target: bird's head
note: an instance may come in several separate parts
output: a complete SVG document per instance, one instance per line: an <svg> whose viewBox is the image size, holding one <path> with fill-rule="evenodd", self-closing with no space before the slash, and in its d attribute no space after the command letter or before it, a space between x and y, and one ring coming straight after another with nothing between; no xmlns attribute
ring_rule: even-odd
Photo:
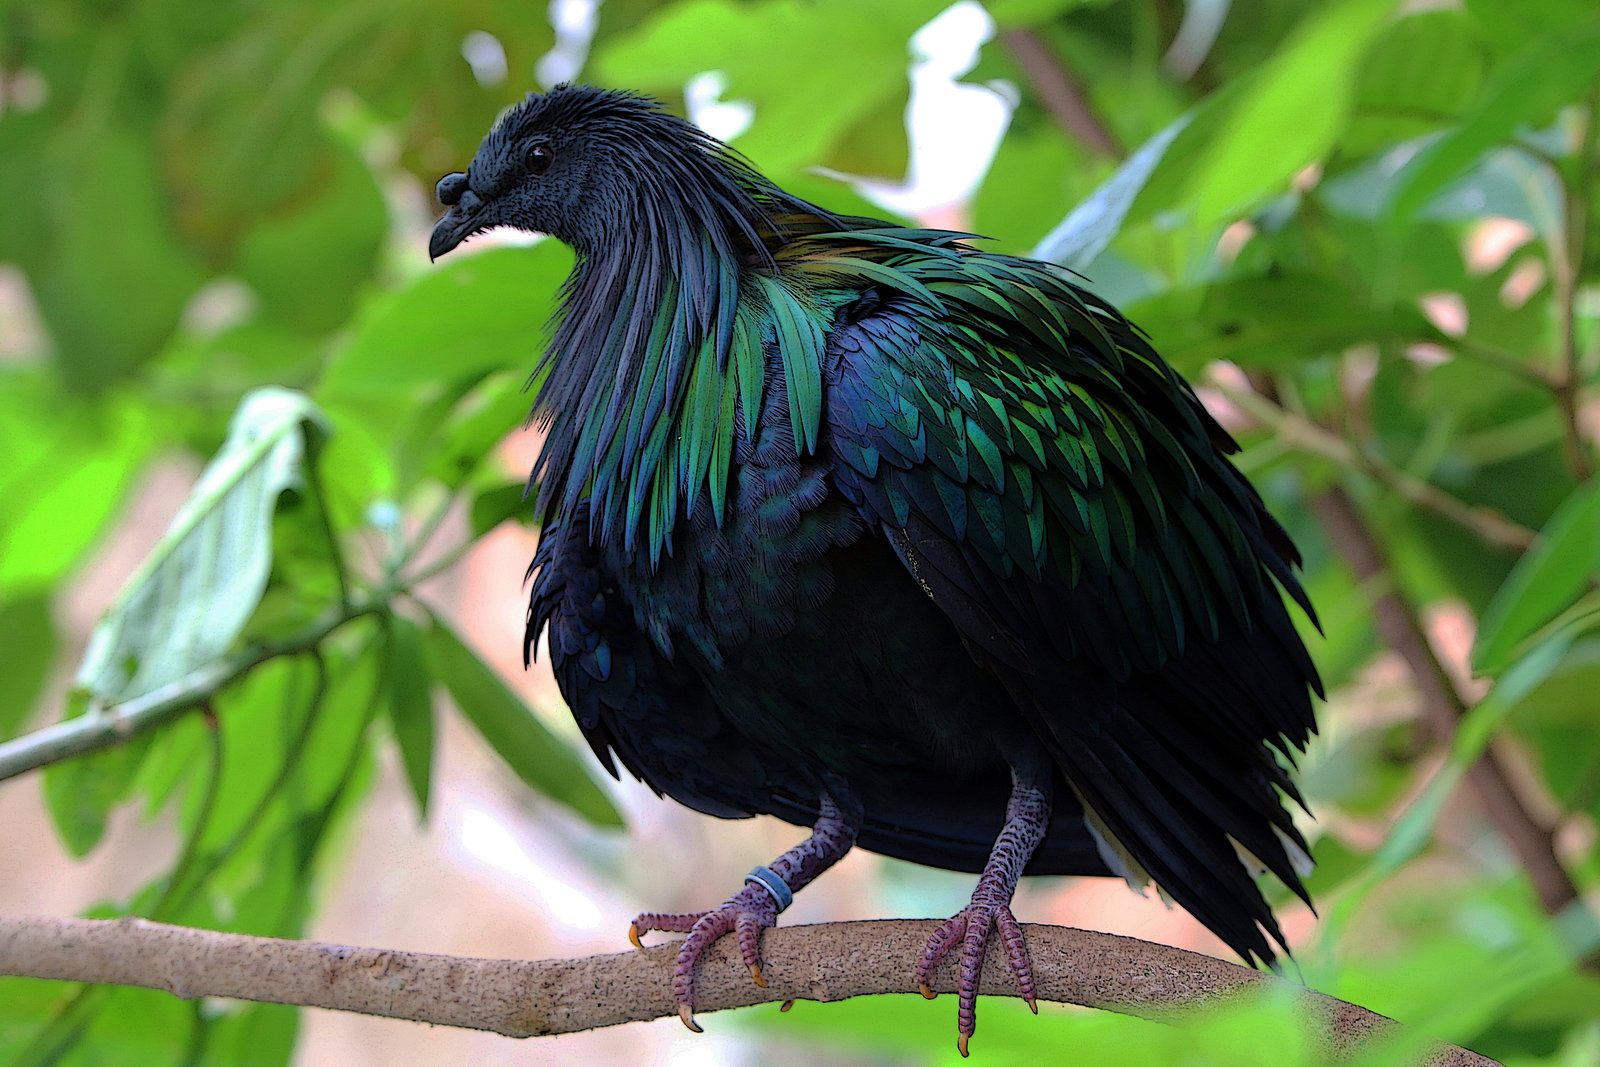
<svg viewBox="0 0 1600 1067"><path fill-rule="evenodd" d="M686 121L662 111L658 102L642 95L583 86L560 86L544 94L532 94L503 113L484 139L466 172L448 174L437 183L437 197L449 210L433 229L429 249L432 259L444 255L472 235L499 226L552 235L584 254L630 242L645 219L646 201L658 208L686 200L723 202L736 213L750 201L740 184L754 176L725 147Z"/></svg>

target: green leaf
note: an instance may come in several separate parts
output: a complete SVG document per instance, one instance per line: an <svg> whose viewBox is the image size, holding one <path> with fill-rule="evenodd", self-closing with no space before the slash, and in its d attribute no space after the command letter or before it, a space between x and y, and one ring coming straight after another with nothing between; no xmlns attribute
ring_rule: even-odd
<svg viewBox="0 0 1600 1067"><path fill-rule="evenodd" d="M1547 122L1559 107L1575 101L1600 72L1600 17L1590 12L1562 33L1541 37L1497 68L1463 118L1460 125L1415 153L1398 175L1387 213L1392 220L1407 221L1443 186L1463 172L1491 148L1509 142L1520 126Z"/></svg>
<svg viewBox="0 0 1600 1067"><path fill-rule="evenodd" d="M501 442L527 428L531 399L526 386L528 374L519 372L492 376L455 405L447 421L414 447L426 449L426 455L420 462L428 474L450 488L459 487L479 468Z"/></svg>
<svg viewBox="0 0 1600 1067"><path fill-rule="evenodd" d="M329 153L332 173L321 176L309 197L296 198L263 217L257 217L240 244L234 266L259 297L264 315L306 333L325 331L343 325L351 314L355 295L369 280L387 222L382 194L365 165L346 147Z"/></svg>
<svg viewBox="0 0 1600 1067"><path fill-rule="evenodd" d="M419 820L427 818L436 732L432 694L432 680L424 654L423 637L416 626L401 616L391 614L387 617L383 671L389 717L409 783L417 800Z"/></svg>
<svg viewBox="0 0 1600 1067"><path fill-rule="evenodd" d="M836 150L848 147L851 133L890 107L902 111L910 91L906 71L910 35L948 6L943 0L882 0L868 5L851 0L761 0L752 4L727 0L688 0L660 7L635 30L609 40L595 58L595 75L602 82L660 92L678 93L690 77L714 69L726 76L726 98L753 102L756 116L751 128L736 139L738 148L779 181L830 159ZM902 168L886 157L879 164L879 170L898 174Z"/></svg>
<svg viewBox="0 0 1600 1067"><path fill-rule="evenodd" d="M998 26L1006 29L1022 26L1032 26L1044 24L1078 8L1104 6L1109 0L991 0L986 6Z"/></svg>
<svg viewBox="0 0 1600 1067"><path fill-rule="evenodd" d="M97 393L156 354L172 332L188 299L205 278L191 254L177 242L168 214L168 198L158 178L155 146L127 130L112 126L85 137L61 136L49 155L46 167L55 179L35 185L51 227L49 240L36 254L42 261L28 270L41 311L55 343L57 361L70 388L84 393Z"/></svg>
<svg viewBox="0 0 1600 1067"><path fill-rule="evenodd" d="M1194 118L1192 112L1179 117L1147 141L1117 168L1115 172L1041 240L1031 254L1035 258L1051 261L1069 269L1081 272L1105 249L1116 235L1138 196L1172 144Z"/></svg>
<svg viewBox="0 0 1600 1067"><path fill-rule="evenodd" d="M252 1067L285 1067L292 1062L300 1017L299 1009L288 1005L234 1001L229 1003L223 1016L207 1018L203 1058L199 1062L199 1067L228 1067L232 1065L248 1065Z"/></svg>
<svg viewBox="0 0 1600 1067"><path fill-rule="evenodd" d="M365 757L370 722L384 709L385 687L379 671L383 665L381 632L376 620L369 617L354 622L340 635L345 640L322 650L329 680L321 704L311 707L311 730L298 757L293 760L282 792L297 820L319 817L320 811L333 802L351 772L353 763Z"/></svg>
<svg viewBox="0 0 1600 1067"><path fill-rule="evenodd" d="M1519 644L1573 602L1600 565L1600 483L1592 480L1576 489L1553 515L1534 544L1512 570L1483 614L1472 656L1476 669L1496 675L1506 667Z"/></svg>
<svg viewBox="0 0 1600 1067"><path fill-rule="evenodd" d="M1392 0L1346 0L1313 8L1286 43L1254 77L1245 96L1237 103L1195 169L1190 186L1201 225L1233 216L1265 197L1282 191L1290 177L1306 165L1322 158L1344 128L1358 62L1369 40L1393 9Z"/></svg>
<svg viewBox="0 0 1600 1067"><path fill-rule="evenodd" d="M527 498L527 485L520 481L486 489L474 496L470 506L470 522L473 538L480 537L504 522L512 519L531 524L534 520L533 502Z"/></svg>
<svg viewBox="0 0 1600 1067"><path fill-rule="evenodd" d="M586 769L587 765L570 746L553 735L497 674L435 616L432 628L424 634L433 671L448 688L458 708L521 780L542 794L564 804L597 825L621 826L622 818Z"/></svg>
<svg viewBox="0 0 1600 1067"><path fill-rule="evenodd" d="M73 1028L67 1047L45 1061L56 1067L144 1067L183 1063L194 1031L199 1024L196 1004L178 999L165 991L114 985L100 990L96 1009L80 1027Z"/></svg>
<svg viewBox="0 0 1600 1067"><path fill-rule="evenodd" d="M46 766L43 778L45 799L61 840L72 855L82 857L94 848L103 837L109 812L126 798L150 747L152 735L146 734L117 746Z"/></svg>
<svg viewBox="0 0 1600 1067"><path fill-rule="evenodd" d="M245 832L274 831L274 817L263 806L272 790L287 774L314 727L319 708L310 705L317 688L317 665L309 659L281 658L269 661L217 695L214 704L221 746L221 780L210 811L203 808L205 775L209 773L209 742L190 751L205 770L190 777L177 813L178 823L189 832L203 819L205 824L201 847L216 852ZM159 784L154 773L140 782L150 790ZM174 745L175 755L189 749L189 744ZM168 731L157 731L159 739L165 744Z"/></svg>
<svg viewBox="0 0 1600 1067"><path fill-rule="evenodd" d="M1558 667L1574 639L1574 634L1557 633L1538 643L1508 669L1487 697L1474 706L1459 722L1450 747L1449 759L1396 821L1374 859L1372 875L1390 874L1421 851L1431 836L1445 803L1473 763L1480 757L1509 713Z"/></svg>
<svg viewBox="0 0 1600 1067"><path fill-rule="evenodd" d="M1335 278L1281 272L1217 282L1200 290L1177 290L1138 305L1137 321L1157 339L1164 355L1181 372L1195 375L1213 360L1230 360L1247 367L1289 367L1312 358L1337 353L1353 345L1375 342L1408 343L1439 338L1439 333L1414 306L1375 307Z"/></svg>
<svg viewBox="0 0 1600 1067"><path fill-rule="evenodd" d="M0 685L0 740L12 736L30 711L53 664L57 650L56 634L47 598L36 596L0 602L0 648L4 648L7 665L5 683Z"/></svg>
<svg viewBox="0 0 1600 1067"><path fill-rule="evenodd" d="M59 580L78 561L111 520L151 450L156 429L150 410L123 397L108 397L96 402L75 401L42 375L15 373L0 378L0 470L0 595L11 597L37 594Z"/></svg>
<svg viewBox="0 0 1600 1067"><path fill-rule="evenodd" d="M540 354L546 323L555 309L556 291L572 266L571 252L561 243L549 239L530 246L497 247L447 260L444 266L421 275L407 287L381 297L359 316L353 335L333 353L314 395L324 404L390 399L420 388L507 368L523 376L531 372Z"/></svg>
<svg viewBox="0 0 1600 1067"><path fill-rule="evenodd" d="M307 428L319 425L320 413L303 395L270 387L246 396L235 416L228 441L208 465L156 548L130 579L92 635L75 681L99 703L121 702L175 682L224 655L261 599L271 565L272 517L279 493L299 484L307 446Z"/></svg>
<svg viewBox="0 0 1600 1067"><path fill-rule="evenodd" d="M1468 0L1464 0L1464 10L1477 24L1482 39L1501 53L1513 52L1526 46L1530 41L1541 38L1550 39L1565 34L1576 21L1594 13L1593 0Z"/></svg>
<svg viewBox="0 0 1600 1067"><path fill-rule="evenodd" d="M1392 22L1378 34L1364 60L1356 86L1350 126L1340 141L1341 156L1355 157L1424 134L1434 133L1442 123L1452 121L1481 85L1487 63L1486 48L1471 21L1461 10L1426 10Z"/></svg>
<svg viewBox="0 0 1600 1067"><path fill-rule="evenodd" d="M1022 111L1015 113L973 201L971 229L993 239L997 250L1023 252L1040 242L1041 216L1053 219L1055 210L1068 210L1095 190L1097 183L1092 180L1099 171L1083 147L1062 137L1058 126L1047 118Z"/></svg>

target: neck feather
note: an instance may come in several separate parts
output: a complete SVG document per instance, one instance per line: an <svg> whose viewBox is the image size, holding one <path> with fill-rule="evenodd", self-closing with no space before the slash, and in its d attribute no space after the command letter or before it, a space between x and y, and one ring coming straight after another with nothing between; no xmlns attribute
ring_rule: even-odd
<svg viewBox="0 0 1600 1067"><path fill-rule="evenodd" d="M720 524L735 432L748 434L760 405L765 373L764 345L774 340L772 308L806 335L795 357L813 368L820 365L822 334L775 271L773 253L792 230L815 233L839 227L842 220L776 189L738 161L695 159L700 169L659 167L635 177L639 192L632 218L607 240L582 250L564 289L553 338L539 369L544 378L533 407L548 435L532 476L540 484L538 511L546 526L574 512L581 499L590 500L590 536L598 542L648 549L652 567L670 549L669 533L707 491Z"/></svg>

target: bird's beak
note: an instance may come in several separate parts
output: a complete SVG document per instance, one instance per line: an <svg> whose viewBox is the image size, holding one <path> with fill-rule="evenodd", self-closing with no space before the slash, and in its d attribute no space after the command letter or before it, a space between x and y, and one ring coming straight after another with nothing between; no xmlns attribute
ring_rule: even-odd
<svg viewBox="0 0 1600 1067"><path fill-rule="evenodd" d="M430 260L436 260L456 247L469 236L488 227L482 221L482 202L473 197L470 205L464 197L461 203L454 205L436 224L432 232L429 243Z"/></svg>
<svg viewBox="0 0 1600 1067"><path fill-rule="evenodd" d="M491 227L494 223L490 217L492 202L487 202L472 189L467 174L454 173L441 178L436 189L437 198L450 209L438 222L431 235L429 247L430 259L435 260L455 248L468 237Z"/></svg>

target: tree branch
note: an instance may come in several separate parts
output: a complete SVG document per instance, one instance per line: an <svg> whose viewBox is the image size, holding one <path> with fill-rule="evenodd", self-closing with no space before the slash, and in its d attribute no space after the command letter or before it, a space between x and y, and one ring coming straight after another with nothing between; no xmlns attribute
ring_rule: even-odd
<svg viewBox="0 0 1600 1067"><path fill-rule="evenodd" d="M0 974L163 989L181 997L217 996L316 1007L497 1032L512 1037L558 1034L677 1015L670 988L677 944L573 960L522 961L466 958L245 936L154 923L141 919L0 918ZM1202 955L1121 936L1030 924L1026 929L1040 999L1099 1008L1165 1022L1254 993L1284 990L1297 999L1307 1028L1327 1060L1345 1059L1373 1043L1404 1034L1404 1028L1382 1016L1264 973ZM702 960L696 986L701 1012L790 1000L834 1001L868 993L915 993L912 961L937 923L931 920L882 920L774 928L763 935L765 989L754 986L731 938L721 940ZM991 939L981 992L992 995L1018 995L1000 938ZM1432 1041L1420 1061L1432 1067L1483 1067L1495 1062L1455 1046ZM933 988L953 992L956 961L952 955L939 969Z"/></svg>
<svg viewBox="0 0 1600 1067"><path fill-rule="evenodd" d="M1059 60L1035 31L1024 29L1013 29L1000 32L1000 38L1010 51L1039 100L1068 134L1093 151L1117 160L1124 159L1126 152L1111 131L1094 112L1081 85L1074 76Z"/></svg>
<svg viewBox="0 0 1600 1067"><path fill-rule="evenodd" d="M1466 772L1466 780L1491 821L1511 845L1527 871L1546 912L1555 915L1579 899L1578 891L1555 852L1552 831L1539 823L1522 802L1494 751L1488 748ZM1373 604L1373 612L1382 640L1403 658L1417 685L1425 720L1438 740L1448 743L1467 708L1427 639L1415 611L1392 582ZM1336 548L1361 584L1388 573L1388 561L1352 498L1340 487L1312 495L1309 503Z"/></svg>
<svg viewBox="0 0 1600 1067"><path fill-rule="evenodd" d="M1555 292L1558 337L1561 354L1560 366L1555 376L1555 397L1564 420L1564 455L1576 479L1583 482L1593 475L1594 467L1580 421L1584 373L1579 348L1576 305L1577 295L1587 271L1589 211L1594 174L1591 161L1600 132L1600 87L1589 92L1582 130L1577 140L1575 165L1570 168L1552 164L1561 183L1565 224L1560 237L1550 243L1549 251Z"/></svg>
<svg viewBox="0 0 1600 1067"><path fill-rule="evenodd" d="M170 684L143 695L109 707L88 710L85 714L0 743L0 782L57 761L116 745L200 705L260 665L279 656L311 651L336 630L356 618L385 610L381 600L347 605L281 641L248 647L235 654L207 665Z"/></svg>

